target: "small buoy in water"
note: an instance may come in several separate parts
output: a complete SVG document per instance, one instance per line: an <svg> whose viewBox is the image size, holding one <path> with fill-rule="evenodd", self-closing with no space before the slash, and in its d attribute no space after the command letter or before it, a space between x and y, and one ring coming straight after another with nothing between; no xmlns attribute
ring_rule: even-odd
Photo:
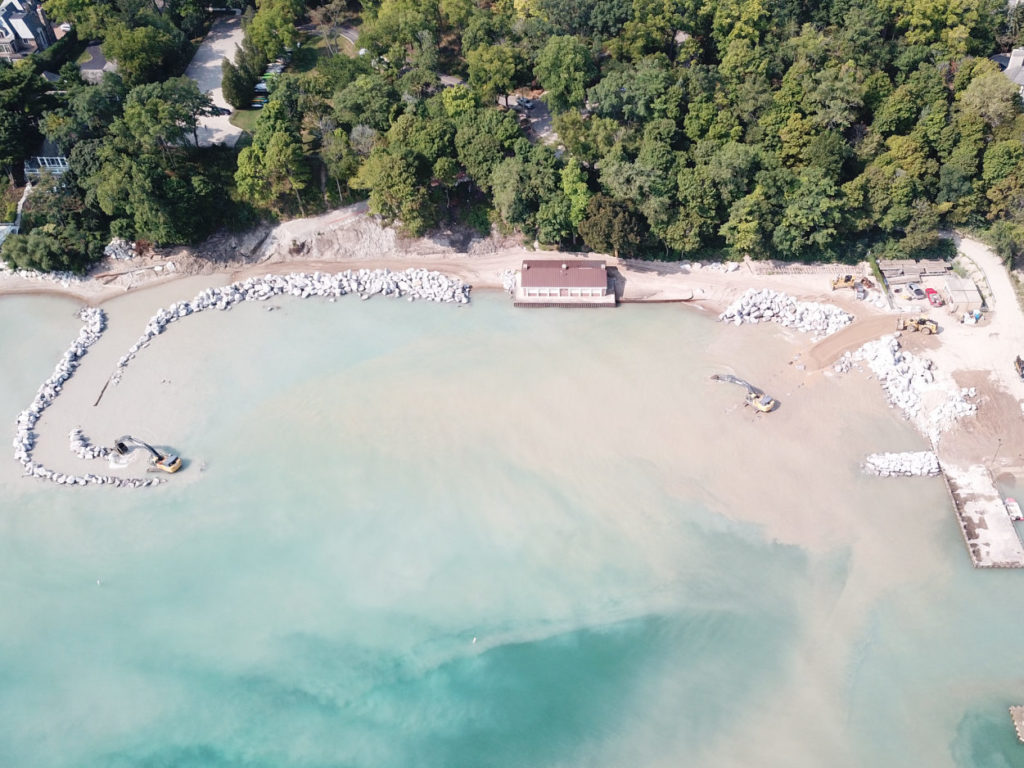
<svg viewBox="0 0 1024 768"><path fill-rule="evenodd" d="M99 579L97 579L96 583L97 585L101 585L101 580Z"/></svg>
<svg viewBox="0 0 1024 768"><path fill-rule="evenodd" d="M472 643L475 644L476 644L477 640L477 638L475 635L472 639Z"/></svg>

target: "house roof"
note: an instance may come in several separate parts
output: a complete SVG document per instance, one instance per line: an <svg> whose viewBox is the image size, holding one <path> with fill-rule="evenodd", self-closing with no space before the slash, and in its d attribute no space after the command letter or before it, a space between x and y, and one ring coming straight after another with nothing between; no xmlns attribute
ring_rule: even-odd
<svg viewBox="0 0 1024 768"><path fill-rule="evenodd" d="M526 260L522 262L521 279L521 287L528 288L554 287L559 288L607 288L607 274L604 260L580 260Z"/></svg>
<svg viewBox="0 0 1024 768"><path fill-rule="evenodd" d="M1024 48L1015 48L1010 53L1004 64L1002 55L999 58L993 57L997 64L1003 67L1005 76L1018 85L1024 85Z"/></svg>

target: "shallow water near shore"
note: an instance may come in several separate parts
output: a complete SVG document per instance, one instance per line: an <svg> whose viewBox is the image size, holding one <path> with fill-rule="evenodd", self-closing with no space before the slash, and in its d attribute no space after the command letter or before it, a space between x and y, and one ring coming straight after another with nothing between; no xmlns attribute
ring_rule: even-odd
<svg viewBox="0 0 1024 768"><path fill-rule="evenodd" d="M101 385L154 309L194 292L171 286L109 302L110 329L41 424L40 456L74 469L66 433L78 423L100 443L127 432L180 449L190 466L159 489L64 488L22 479L12 458L0 462L0 765L62 768L102 766L654 766L1024 766L1005 707L1024 702L1020 649L1024 612L1018 572L972 572L941 481L862 478L857 465L868 451L921 449L924 442L885 407L875 381L809 377L791 363L799 336L770 327L725 328L685 306L635 306L592 312L514 310L500 294L481 294L466 308L385 300L281 301L188 318L154 341L94 408ZM12 424L78 328L73 302L41 296L0 299L0 412ZM761 385L783 402L779 412L760 418L740 406L740 390L707 380L716 371L732 371Z"/></svg>

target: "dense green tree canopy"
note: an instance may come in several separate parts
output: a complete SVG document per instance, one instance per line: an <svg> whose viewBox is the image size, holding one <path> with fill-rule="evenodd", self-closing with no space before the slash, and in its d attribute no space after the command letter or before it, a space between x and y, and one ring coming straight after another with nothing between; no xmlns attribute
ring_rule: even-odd
<svg viewBox="0 0 1024 768"><path fill-rule="evenodd" d="M270 82L270 99L240 150L219 152L196 148L196 120L209 107L189 83L177 79L191 35L205 23L195 0L170 0L164 5L130 0L45 0L51 16L75 22L82 34L99 36L121 73L89 87L64 69L56 96L32 71L0 67L0 163L11 174L43 132L72 154L73 173L64 193L47 198L82 214L67 226L121 232L165 243L194 239L224 221L206 210L297 215L366 194L371 210L417 235L447 219L497 224L554 245L583 246L621 255L676 258L708 254L790 259L855 258L868 251L903 256L933 248L943 226L989 228L1003 253L1024 253L1024 118L1018 90L988 57L1024 41L1024 12L1006 13L1005 0L545 0L340 0L308 5L299 0L261 0L244 15L245 38L233 61L224 64L224 93L233 106L245 108L269 61L291 48L296 57L288 73ZM11 245L21 263L56 263L51 221L39 217L38 232ZM360 26L359 55L338 37L342 25ZM523 88L551 113L505 98ZM85 255L84 240L72 238L71 247Z"/></svg>

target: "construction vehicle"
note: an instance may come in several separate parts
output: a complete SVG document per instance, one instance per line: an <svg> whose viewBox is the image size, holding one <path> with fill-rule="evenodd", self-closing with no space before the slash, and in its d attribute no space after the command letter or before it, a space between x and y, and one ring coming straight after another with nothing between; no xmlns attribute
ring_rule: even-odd
<svg viewBox="0 0 1024 768"><path fill-rule="evenodd" d="M832 291L836 290L840 288L853 288L857 283L856 278L852 275L842 275L844 276L834 278L832 281Z"/></svg>
<svg viewBox="0 0 1024 768"><path fill-rule="evenodd" d="M714 374L710 377L713 380L733 383L743 387L747 390L744 404L749 405L757 411L761 413L768 413L774 410L777 406L777 401L766 393L742 379L730 374Z"/></svg>
<svg viewBox="0 0 1024 768"><path fill-rule="evenodd" d="M843 275L832 280L832 291L842 288L850 288L857 289L862 286L865 289L870 290L875 287L873 282L867 277L857 277L853 275Z"/></svg>
<svg viewBox="0 0 1024 768"><path fill-rule="evenodd" d="M141 448L151 453L151 466L157 470L169 473L174 473L180 470L182 466L182 461L180 457L171 453L163 454L145 442L129 435L125 435L117 440L114 445L115 451L120 455L125 455L137 448Z"/></svg>
<svg viewBox="0 0 1024 768"><path fill-rule="evenodd" d="M911 331L915 332L919 331L927 335L938 333L939 328L936 322L926 317L914 317L905 319L901 316L898 317L896 327L898 331Z"/></svg>

